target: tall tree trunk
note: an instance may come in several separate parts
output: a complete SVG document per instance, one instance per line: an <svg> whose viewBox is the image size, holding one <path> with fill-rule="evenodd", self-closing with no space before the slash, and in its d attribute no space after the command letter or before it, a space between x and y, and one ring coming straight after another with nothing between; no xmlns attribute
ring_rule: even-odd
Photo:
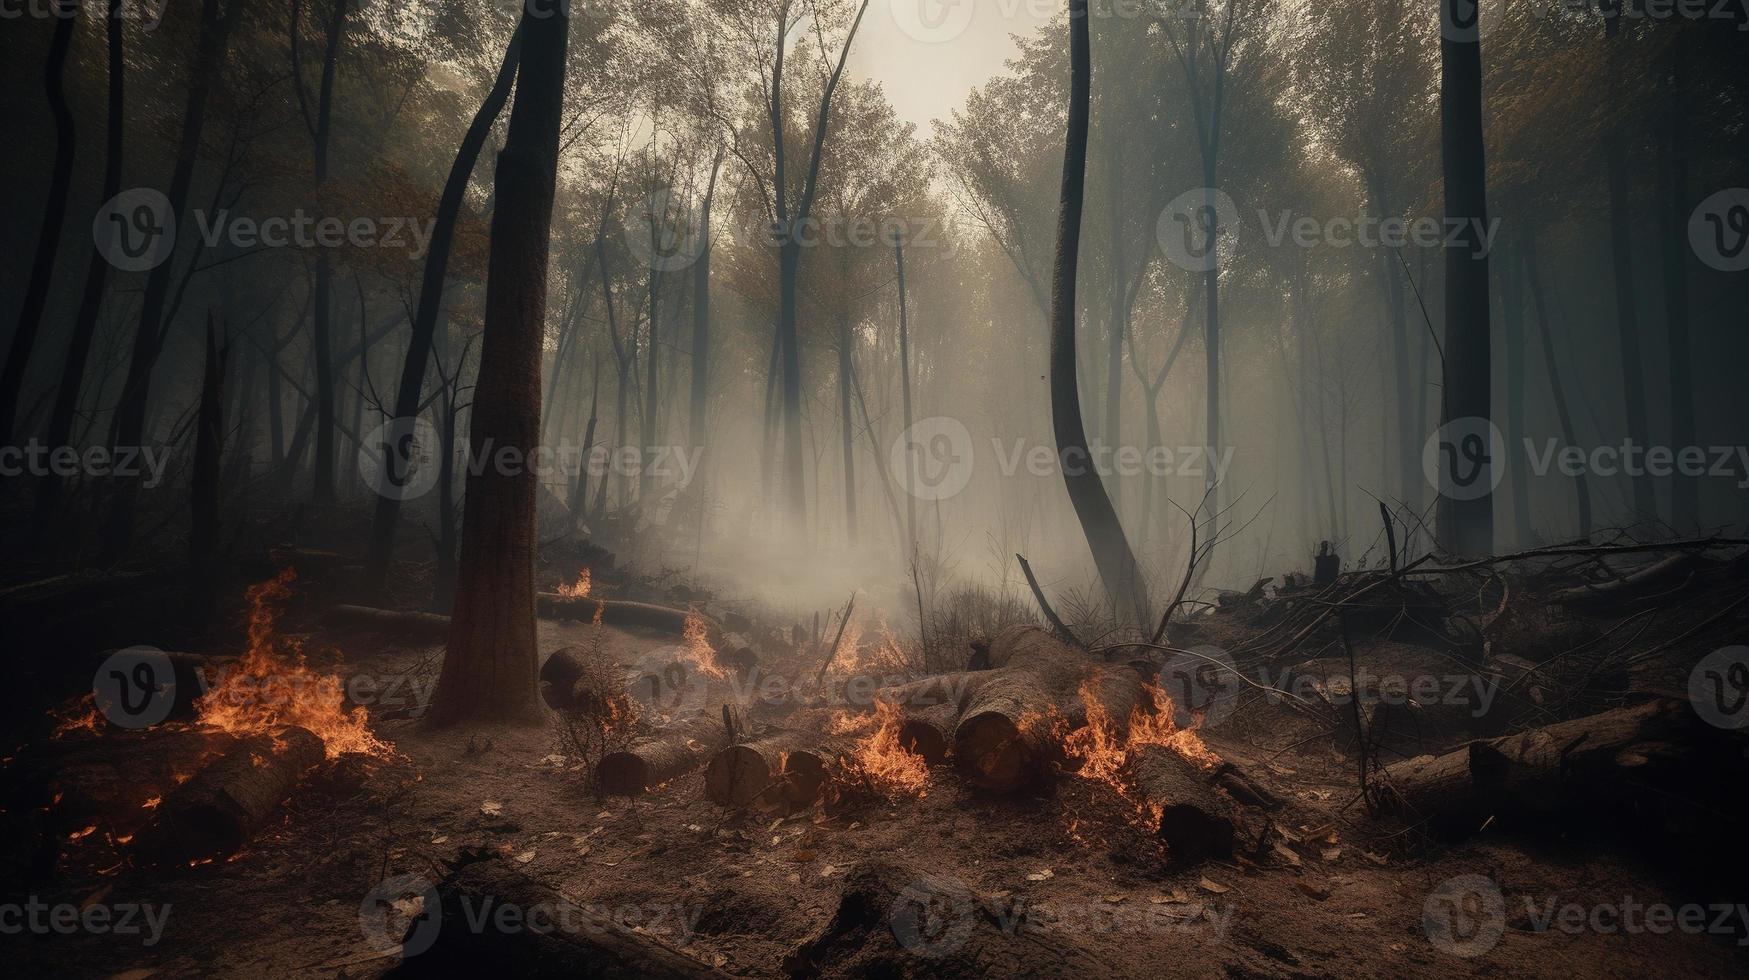
<svg viewBox="0 0 1749 980"><path fill-rule="evenodd" d="M1668 122L1662 155L1666 196L1664 242L1664 294L1670 362L1671 442L1678 452L1697 443L1687 275L1690 248L1685 229L1689 212L1687 178L1688 160L1686 64L1678 42L1672 42L1666 108ZM1672 521L1678 533L1693 533L1700 529L1699 484L1694 477L1678 472L1672 478Z"/></svg>
<svg viewBox="0 0 1749 980"><path fill-rule="evenodd" d="M315 361L315 397L317 405L313 475L313 499L319 503L332 502L335 494L336 399L332 350L332 269L329 250L318 248L316 257L312 319L312 339ZM329 154L332 133L333 99L338 57L344 36L349 0L332 0L333 6L327 31L315 126L313 132L315 192L319 206L325 206L322 196L329 176ZM293 83L301 88L302 79L294 77Z"/></svg>
<svg viewBox="0 0 1749 980"><path fill-rule="evenodd" d="M710 343L710 284L712 244L710 222L716 182L725 151L718 148L699 217L699 253L693 269L693 317L688 432L689 443L695 451L702 451L705 445Z"/></svg>
<svg viewBox="0 0 1749 980"><path fill-rule="evenodd" d="M225 428L223 395L226 351L219 343L212 315L209 311L206 326L206 358L198 411L195 454L192 467L190 496L191 526L189 541L190 576L186 604L187 617L194 625L205 625L214 597L219 525L220 477Z"/></svg>
<svg viewBox="0 0 1749 980"><path fill-rule="evenodd" d="M1643 348L1638 313L1632 245L1632 223L1626 137L1619 113L1612 112L1605 138L1606 185L1608 197L1612 272L1623 378L1623 404L1628 438L1644 452L1651 445L1644 380ZM1621 104L1620 84L1626 40L1620 36L1620 0L1602 0L1608 44L1607 90L1612 106ZM1650 474L1640 467L1641 472L1631 477L1634 520L1651 520L1657 516L1655 491Z"/></svg>
<svg viewBox="0 0 1749 980"><path fill-rule="evenodd" d="M1514 547L1529 547L1531 533L1528 491L1531 476L1524 451L1526 399L1526 339L1523 320L1523 281L1508 249L1502 248L1499 275L1501 281L1506 387L1505 460L1499 462L1507 467L1512 515L1512 532L1504 540Z"/></svg>
<svg viewBox="0 0 1749 980"><path fill-rule="evenodd" d="M244 14L245 0L231 0L222 13L219 0L203 0L201 26L185 101L181 134L167 196L169 212L165 219L175 226L183 215L200 146L208 98L227 51L231 30ZM110 444L119 450L138 448L144 440L152 374L168 329L164 321L176 256L174 249L149 272L125 380L111 421ZM115 492L102 532L102 557L113 562L131 547L134 529L135 487L126 481Z"/></svg>
<svg viewBox="0 0 1749 980"><path fill-rule="evenodd" d="M1482 250L1481 233L1487 222L1479 8L1474 0L1440 0L1443 6L1441 52L1441 137L1444 197L1447 228L1463 225L1453 246L1446 250L1446 328L1443 424L1462 419L1488 420L1491 415L1491 351L1488 258ZM1437 530L1441 547L1460 556L1491 554L1493 546L1492 491L1465 500L1442 493ZM1491 482L1492 468L1504 462L1482 458L1472 479ZM1452 465L1471 465L1472 459L1454 459L1454 453L1442 453L1449 478Z"/></svg>
<svg viewBox="0 0 1749 980"><path fill-rule="evenodd" d="M849 545L854 548L858 541L858 525L854 457L854 434L852 416L852 386L853 362L852 333L849 317L841 312L837 315L839 403L841 422L842 466L845 499L846 537Z"/></svg>
<svg viewBox="0 0 1749 980"><path fill-rule="evenodd" d="M391 443L410 436L420 403L426 367L431 355L455 229L467 187L484 143L509 94L519 57L521 33L519 28L512 36L490 91L477 111L459 147L440 198L423 273L419 298L397 392L390 435ZM392 555L400 504L399 495L385 494L378 496L366 556L363 586L372 599L381 599ZM387 463L391 446L379 447Z"/></svg>
<svg viewBox="0 0 1749 980"><path fill-rule="evenodd" d="M484 331L470 424L471 444L515 448L526 462L538 447L542 342L544 333L549 241L565 80L568 19L550 6L531 1L524 6L517 96L495 174L496 206L492 221ZM428 717L433 725L484 720L538 719L541 714L536 684L538 657L535 626L534 575L538 474L527 464L510 473L486 467L469 477L451 630L440 678Z"/></svg>
<svg viewBox="0 0 1749 980"><path fill-rule="evenodd" d="M1397 253L1386 247L1381 254L1385 267L1396 411L1391 414L1396 426L1397 442L1393 452L1397 459L1397 488L1403 502L1411 512L1419 513L1423 478L1420 465L1421 439L1411 427L1413 415L1412 379L1410 362L1404 274ZM1371 175L1368 180L1375 214L1382 221L1393 217L1389 195L1382 177Z"/></svg>
<svg viewBox="0 0 1749 980"><path fill-rule="evenodd" d="M1526 236L1523 257L1525 278L1530 292L1551 394L1553 398L1564 445L1577 446L1578 442L1568 398L1559 369L1536 258L1534 232ZM1588 540L1592 530L1592 504L1587 474L1581 468L1574 475L1580 537Z"/></svg>
<svg viewBox="0 0 1749 980"><path fill-rule="evenodd" d="M1089 456L1076 374L1076 286L1086 167L1091 64L1087 0L1069 0L1070 88L1055 260L1053 273L1050 372L1053 430L1065 484L1105 588L1120 621L1145 625L1146 599L1139 569L1113 505Z"/></svg>
<svg viewBox="0 0 1749 980"><path fill-rule="evenodd" d="M48 446L72 445L72 430L110 267L101 250L91 248L80 305L74 321L49 422ZM107 202L119 193L123 158L125 66L122 6L125 0L109 0L105 26L108 45L108 84L105 155L101 200ZM53 522L64 492L64 479L51 471L37 483L35 506L37 528L48 528Z"/></svg>
<svg viewBox="0 0 1749 980"><path fill-rule="evenodd" d="M896 236L894 242L899 312L899 337L902 404L904 438L910 439L910 430L913 423L913 411L908 332L907 294L902 239ZM905 552L910 555L918 546L916 518L916 461L912 452L904 453L905 463L906 497Z"/></svg>
<svg viewBox="0 0 1749 980"><path fill-rule="evenodd" d="M644 398L645 403L640 422L640 436L638 494L640 509L648 515L655 511L653 463L657 457L659 394L658 379L660 335L659 304L659 278L653 262L648 277L648 341L646 351ZM655 237L658 233L654 222L662 218L652 218L652 254L657 254L658 244Z"/></svg>
<svg viewBox="0 0 1749 980"><path fill-rule="evenodd" d="M80 5L70 0L55 0L54 15L57 19L46 61L44 83L56 135L54 159L35 254L19 316L0 378L0 446L13 444L18 433L14 432L17 409L27 375L27 370L44 313L55 266L71 186L75 140L74 119L65 88L65 69Z"/></svg>

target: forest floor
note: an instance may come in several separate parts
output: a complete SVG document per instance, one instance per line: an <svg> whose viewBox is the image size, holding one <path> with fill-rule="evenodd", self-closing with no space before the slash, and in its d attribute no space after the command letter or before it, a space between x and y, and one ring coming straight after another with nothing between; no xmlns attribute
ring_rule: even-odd
<svg viewBox="0 0 1749 980"><path fill-rule="evenodd" d="M130 867L121 855L134 828L120 820L65 843L51 883L33 893L43 905L140 907L161 917L161 935L85 930L5 937L9 972L22 976L381 976L398 965L401 925L379 886L404 874L435 881L463 849L488 851L618 925L664 942L731 975L769 976L789 973L794 952L833 920L846 881L871 864L926 882L953 881L978 904L977 927L1034 952L981 965L995 975L1390 977L1424 973L1558 977L1718 976L1749 972L1749 909L1696 886L1668 860L1669 840L1629 849L1607 832L1540 833L1489 827L1463 841L1437 844L1370 819L1357 799L1354 750L1280 703L1254 698L1202 734L1207 746L1286 803L1268 816L1276 842L1264 852L1175 869L1160 842L1135 824L1133 808L1103 784L1067 776L1043 793L996 799L964 788L949 769L934 770L922 798L864 799L792 814L726 810L706 800L696 771L635 799L600 797L590 790L557 725L429 731L416 718L442 655L439 647L315 629L313 610L293 610L281 628L309 631L306 648L334 648L345 673L412 681L373 708L375 733L394 748L394 759L371 766L358 791L300 789L275 825L228 860L165 873ZM136 794L151 792L187 761L198 732L66 735L67 781L122 777ZM880 927L848 954L818 966L825 976L970 975L957 952ZM657 632L542 619L542 652L593 641L623 665L675 642ZM1504 902L1499 916L1462 891L1480 881ZM1451 898L1461 899L1455 941L1428 925L1452 920ZM1678 925L1693 907L1702 909L1699 928ZM1651 907L1672 909L1674 920L1646 918ZM762 666L781 671L805 666L776 660Z"/></svg>

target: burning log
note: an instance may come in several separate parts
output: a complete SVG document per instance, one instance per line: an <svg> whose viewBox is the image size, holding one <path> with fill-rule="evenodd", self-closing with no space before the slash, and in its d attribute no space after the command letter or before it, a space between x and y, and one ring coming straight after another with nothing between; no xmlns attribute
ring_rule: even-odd
<svg viewBox="0 0 1749 980"><path fill-rule="evenodd" d="M288 727L275 734L253 736L243 740L190 780L169 794L158 808L156 820L140 833L135 849L150 862L160 864L189 863L228 856L242 848L267 821L307 771L324 761L323 741L305 728Z"/></svg>
<svg viewBox="0 0 1749 980"><path fill-rule="evenodd" d="M1685 702L1665 698L1492 739L1474 741L1444 755L1419 757L1385 768L1376 797L1381 809L1408 819L1427 820L1446 833L1471 830L1495 813L1541 815L1588 807L1591 812L1625 812L1621 801L1644 791L1657 798L1685 797L1708 792L1733 793L1743 763L1739 736L1704 724Z"/></svg>
<svg viewBox="0 0 1749 980"><path fill-rule="evenodd" d="M1167 843L1173 864L1191 864L1209 858L1231 858L1235 829L1236 807L1210 783L1197 765L1171 749L1163 746L1145 746L1135 751L1130 762L1133 781L1151 809L1157 813L1157 833Z"/></svg>
<svg viewBox="0 0 1749 980"><path fill-rule="evenodd" d="M1009 793L1042 776L1047 760L1060 755L1059 722L1066 717L1081 684L1094 666L1083 652L1075 650L1043 628L1031 625L1007 628L992 641L988 655L992 669L966 690L954 736L954 755L967 780L984 789ZM1128 718L1128 710L1115 717Z"/></svg>
<svg viewBox="0 0 1749 980"><path fill-rule="evenodd" d="M425 914L441 916L436 924L415 918L404 941L430 942L429 947L405 956L394 976L454 976L459 971L504 975L589 977L630 976L658 978L714 977L723 975L645 932L636 932L570 900L557 891L517 871L503 861L490 859L462 864L437 887L438 909L427 909ZM530 916L526 927L502 929L489 920L483 926L476 917L509 909Z"/></svg>
<svg viewBox="0 0 1749 980"><path fill-rule="evenodd" d="M920 708L902 710L898 739L901 748L922 757L928 765L937 765L945 761L953 742L953 733L959 717L958 705L941 704Z"/></svg>
<svg viewBox="0 0 1749 980"><path fill-rule="evenodd" d="M831 768L842 748L841 740L799 731L785 731L772 734L754 741L721 749L712 758L705 772L706 795L712 802L729 807L744 807L758 800L799 808L811 805L818 799L828 780Z"/></svg>
<svg viewBox="0 0 1749 980"><path fill-rule="evenodd" d="M598 783L602 791L610 795L636 796L696 768L705 761L727 737L721 722L707 716L677 731L672 731L626 750L604 754L597 766Z"/></svg>
<svg viewBox="0 0 1749 980"><path fill-rule="evenodd" d="M357 605L338 605L327 610L322 619L322 625L332 629L355 629L379 633L396 634L409 639L424 642L441 642L447 638L450 625L450 616L420 611L391 610Z"/></svg>

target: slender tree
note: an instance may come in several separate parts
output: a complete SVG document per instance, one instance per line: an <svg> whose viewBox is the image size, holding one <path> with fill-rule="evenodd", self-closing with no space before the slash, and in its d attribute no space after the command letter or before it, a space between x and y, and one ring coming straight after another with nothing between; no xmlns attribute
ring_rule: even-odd
<svg viewBox="0 0 1749 980"><path fill-rule="evenodd" d="M455 156L440 198L422 278L419 297L395 401L391 438L408 438L421 401L427 363L431 357L457 221L471 175L489 132L508 98L518 63L521 33L519 28L511 37L491 88L474 116ZM393 552L400 502L397 494L382 494L377 501L366 555L364 584L368 594L380 598ZM373 447L382 453L386 466L396 446Z"/></svg>
<svg viewBox="0 0 1749 980"><path fill-rule="evenodd" d="M1091 63L1087 0L1069 0L1070 84L1055 264L1053 269L1049 373L1054 434L1065 485L1105 587L1120 620L1142 625L1146 615L1145 591L1138 566L1116 512L1090 456L1081 408L1076 362L1076 288L1087 154Z"/></svg>
<svg viewBox="0 0 1749 980"><path fill-rule="evenodd" d="M44 83L56 134L55 151L43 218L23 302L4 366L0 371L0 445L11 445L15 438L14 425L29 362L42 321L57 255L71 186L75 140L74 119L65 88L65 70L79 8L77 0L56 0L53 13L57 19L46 63Z"/></svg>
<svg viewBox="0 0 1749 980"><path fill-rule="evenodd" d="M81 300L74 320L49 421L48 446L71 445L73 424L106 287L109 262L92 243ZM122 7L124 0L109 0L105 26L108 45L108 63L105 155L101 200L107 202L119 193L123 158L125 65ZM51 470L37 484L35 506L37 528L46 529L59 507L64 489L63 478Z"/></svg>

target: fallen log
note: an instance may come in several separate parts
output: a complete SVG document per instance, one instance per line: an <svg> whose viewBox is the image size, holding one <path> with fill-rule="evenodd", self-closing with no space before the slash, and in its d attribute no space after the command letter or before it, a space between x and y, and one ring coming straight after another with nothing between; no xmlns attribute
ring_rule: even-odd
<svg viewBox="0 0 1749 980"><path fill-rule="evenodd" d="M156 818L136 837L135 850L148 863L161 865L193 863L229 856L242 848L262 828L306 772L322 762L325 754L322 740L303 727L289 727L277 733L247 737L191 779L168 794L157 809Z"/></svg>
<svg viewBox="0 0 1749 980"><path fill-rule="evenodd" d="M606 753L597 765L598 786L609 795L636 796L696 768L713 755L727 736L721 722L707 716L622 751Z"/></svg>
<svg viewBox="0 0 1749 980"><path fill-rule="evenodd" d="M809 807L817 800L825 786L840 750L846 747L843 740L799 731L786 731L772 734L751 742L730 746L715 753L706 768L704 779L707 798L716 804L728 807L744 807L757 801L793 808Z"/></svg>
<svg viewBox="0 0 1749 980"><path fill-rule="evenodd" d="M900 747L906 751L921 756L928 765L938 765L945 761L952 745L953 734L959 715L958 707L954 704L941 704L921 708L904 710L897 737Z"/></svg>
<svg viewBox="0 0 1749 980"><path fill-rule="evenodd" d="M560 892L517 871L502 860L488 859L461 864L436 887L437 907L412 921L404 938L401 964L391 975L407 977L445 977L459 974L605 978L628 976L660 978L722 977L721 973L670 945L668 931L674 930L673 940L685 940L677 922L664 926L643 924L638 932L564 896Z"/></svg>
<svg viewBox="0 0 1749 980"><path fill-rule="evenodd" d="M1638 597L1654 589L1668 585L1683 577L1699 563L1699 556L1692 552L1683 552L1669 556L1607 583L1587 584L1559 591L1552 596L1553 601L1560 604L1615 603Z"/></svg>
<svg viewBox="0 0 1749 980"><path fill-rule="evenodd" d="M607 625L644 627L683 636L687 617L696 615L706 624L707 634L722 634L722 628L707 617L691 610L626 600L617 600L586 597L569 597L554 593L541 592L536 595L537 614L547 618L566 618L589 622L599 621Z"/></svg>
<svg viewBox="0 0 1749 980"><path fill-rule="evenodd" d="M1018 626L1005 629L990 644L989 659L992 668L966 692L953 738L956 763L967 780L982 789L1010 793L1045 776L1048 760L1061 755L1061 734L1067 730L1066 710L1094 666L1085 653L1074 649L1040 626Z"/></svg>
<svg viewBox="0 0 1749 980"><path fill-rule="evenodd" d="M1374 800L1381 810L1449 832L1471 831L1488 818L1499 814L1541 816L1561 811L1626 812L1622 805L1637 795L1672 798L1736 793L1743 765L1741 737L1704 724L1686 703L1672 699L1660 699L1491 739L1474 741L1442 755L1417 757L1388 767L1381 773Z"/></svg>
<svg viewBox="0 0 1749 980"><path fill-rule="evenodd" d="M1205 859L1230 857L1233 849L1236 808L1230 800L1214 787L1196 764L1164 746L1146 746L1134 751L1130 760L1131 778L1139 793L1157 813L1156 832L1166 842L1171 863L1178 865L1193 864Z"/></svg>
<svg viewBox="0 0 1749 980"><path fill-rule="evenodd" d="M326 610L321 621L323 626L332 629L350 629L394 635L420 642L438 642L447 639L451 617L442 614L411 610L393 610L357 605L338 605Z"/></svg>

